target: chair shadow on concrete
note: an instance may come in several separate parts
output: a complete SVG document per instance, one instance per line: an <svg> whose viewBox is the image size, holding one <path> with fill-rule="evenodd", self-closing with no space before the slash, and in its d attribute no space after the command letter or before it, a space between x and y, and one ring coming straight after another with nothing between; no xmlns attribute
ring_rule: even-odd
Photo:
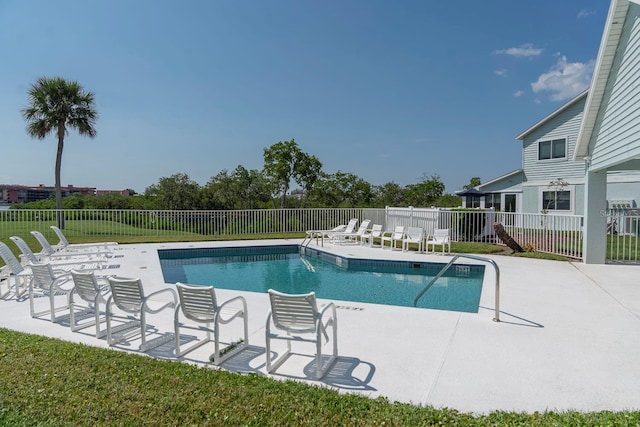
<svg viewBox="0 0 640 427"><path fill-rule="evenodd" d="M265 366L265 347L250 345L233 357L223 362L220 366L229 371L241 373L252 373L260 375L266 375L261 371Z"/></svg>
<svg viewBox="0 0 640 427"><path fill-rule="evenodd" d="M333 365L322 380L326 385L343 390L364 391L376 391L375 388L369 385L375 373L375 366L368 362L366 362L354 357L344 357L338 356ZM315 369L315 362L313 362L305 368L305 375L308 369L313 373L312 369Z"/></svg>
<svg viewBox="0 0 640 427"><path fill-rule="evenodd" d="M176 360L174 339L175 335L173 332L165 332L161 333L155 329L150 330L155 333L149 341L152 345L155 339L160 344L145 352L134 347L126 350L128 351L140 354L147 354L155 358L161 359Z"/></svg>

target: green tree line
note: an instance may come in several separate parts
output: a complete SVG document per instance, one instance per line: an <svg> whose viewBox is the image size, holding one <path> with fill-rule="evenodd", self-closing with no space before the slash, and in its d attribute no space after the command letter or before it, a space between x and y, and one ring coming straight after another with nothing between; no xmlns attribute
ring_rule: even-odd
<svg viewBox="0 0 640 427"><path fill-rule="evenodd" d="M340 171L330 174L322 172L322 164L317 158L302 151L293 139L289 141L279 142L264 150L264 170L247 169L241 165L230 171L226 169L211 177L206 184L200 185L185 173L177 173L168 177L161 177L158 182L146 188L144 193L131 196L112 194L96 196L73 195L63 198L63 208L68 209L152 209L189 210L196 209L217 210L283 208L318 208L403 206L426 207L434 206L445 207L459 206L461 202L459 196L444 194L445 186L438 175L424 175L417 183L402 186L392 181L381 185L374 185L354 174ZM13 205L12 209L52 209L56 207L55 198L33 202Z"/></svg>
<svg viewBox="0 0 640 427"><path fill-rule="evenodd" d="M114 194L95 196L70 195L63 200L60 178L64 140L69 130L74 128L79 134L93 138L97 133L95 126L98 116L95 106L95 95L76 82L59 77L41 77L31 87L28 93L30 105L21 112L27 124L27 134L40 140L53 133L58 143L55 170L55 198L24 204L16 204L11 208L58 209L149 209L187 210L198 209L217 210L313 207L364 207L409 206L422 207L435 206L448 207L461 205L459 196L443 194L445 187L438 175L424 175L418 183L402 186L392 181L381 185L374 185L351 173L339 171L333 174L324 173L319 158L302 151L294 139L278 142L263 150L264 164L263 170L249 170L239 164L233 171L222 170L202 187L185 173L178 173L168 177L161 177L157 183L148 187L143 194L134 197Z"/></svg>

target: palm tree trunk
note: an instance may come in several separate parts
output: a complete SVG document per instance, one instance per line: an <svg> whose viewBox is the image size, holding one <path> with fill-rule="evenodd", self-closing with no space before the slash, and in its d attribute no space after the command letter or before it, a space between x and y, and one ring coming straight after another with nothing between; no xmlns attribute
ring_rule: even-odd
<svg viewBox="0 0 640 427"><path fill-rule="evenodd" d="M58 127L58 142L55 169L55 192L57 215L57 221L59 229L64 229L64 217L61 186L61 167L65 130L64 124L60 124Z"/></svg>

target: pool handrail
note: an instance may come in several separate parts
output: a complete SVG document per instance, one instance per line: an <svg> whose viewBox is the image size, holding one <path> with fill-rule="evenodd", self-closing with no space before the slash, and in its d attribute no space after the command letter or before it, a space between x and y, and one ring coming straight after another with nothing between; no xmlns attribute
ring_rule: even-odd
<svg viewBox="0 0 640 427"><path fill-rule="evenodd" d="M499 316L500 288L500 271L496 262L492 259L468 254L456 254L440 271L437 275L433 277L429 283L425 287L416 297L414 300L414 307L416 307L419 300L430 288L453 264L458 258L467 258L490 263L494 268L496 273L495 284L495 316L492 321L500 322Z"/></svg>

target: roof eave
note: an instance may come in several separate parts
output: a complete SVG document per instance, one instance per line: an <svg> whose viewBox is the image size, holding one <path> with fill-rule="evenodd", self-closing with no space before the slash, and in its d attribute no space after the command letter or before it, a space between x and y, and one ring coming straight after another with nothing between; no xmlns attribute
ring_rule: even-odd
<svg viewBox="0 0 640 427"><path fill-rule="evenodd" d="M522 174L523 173L523 169L518 169L513 171L493 179L485 183L483 183L475 187L475 188L479 189L485 186L490 185L508 178L518 174Z"/></svg>
<svg viewBox="0 0 640 427"><path fill-rule="evenodd" d="M589 90L573 156L573 160L581 160L588 156L588 148L597 117L602 101L609 76L615 57L615 53L617 49L629 4L629 0L612 0L602 36L591 84Z"/></svg>

